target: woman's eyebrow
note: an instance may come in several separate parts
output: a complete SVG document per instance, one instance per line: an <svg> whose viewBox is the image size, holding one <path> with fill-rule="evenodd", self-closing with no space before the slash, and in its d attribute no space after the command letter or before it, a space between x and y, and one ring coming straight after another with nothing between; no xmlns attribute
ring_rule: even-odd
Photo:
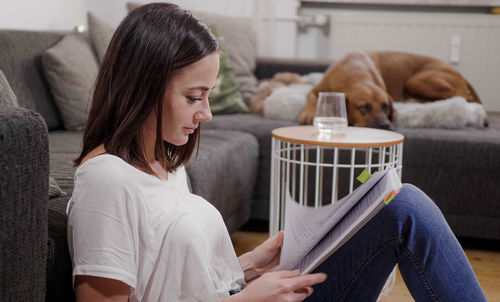
<svg viewBox="0 0 500 302"><path fill-rule="evenodd" d="M196 87L192 87L186 88L189 90L198 90L207 91L211 88L204 86L194 86ZM216 88L214 87L216 86L212 87L212 89Z"/></svg>

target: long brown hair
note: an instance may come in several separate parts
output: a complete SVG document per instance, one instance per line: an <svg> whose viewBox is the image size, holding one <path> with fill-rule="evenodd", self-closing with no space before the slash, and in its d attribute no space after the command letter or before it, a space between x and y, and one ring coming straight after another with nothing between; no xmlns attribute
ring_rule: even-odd
<svg viewBox="0 0 500 302"><path fill-rule="evenodd" d="M199 144L200 127L191 135L185 145L176 146L162 140L161 132L162 118L162 104L167 82L174 71L189 65L218 50L219 48L217 41L208 28L190 13L173 4L161 3L152 3L135 9L123 20L114 33L100 67L96 81L90 110L83 137L83 148L79 157L74 160L74 166L79 165L87 154L102 143L108 153L120 157L127 162L150 174L155 174L147 162L142 146L141 127L150 113L156 108L157 122L155 157L167 171L171 172L179 166L188 162L195 148Z"/></svg>

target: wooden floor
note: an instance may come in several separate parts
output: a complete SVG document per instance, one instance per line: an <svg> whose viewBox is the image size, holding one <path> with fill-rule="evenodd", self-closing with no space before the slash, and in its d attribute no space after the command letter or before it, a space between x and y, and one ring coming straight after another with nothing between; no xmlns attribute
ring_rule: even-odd
<svg viewBox="0 0 500 302"><path fill-rule="evenodd" d="M466 254L476 274L489 302L500 302L500 253L499 242L494 242L474 241L460 240L464 246ZM245 231L236 232L231 236L237 255L241 255L243 253L251 250L268 238L267 232ZM396 283L394 288L389 295L379 300L382 302L399 302L414 301L407 289L398 270Z"/></svg>

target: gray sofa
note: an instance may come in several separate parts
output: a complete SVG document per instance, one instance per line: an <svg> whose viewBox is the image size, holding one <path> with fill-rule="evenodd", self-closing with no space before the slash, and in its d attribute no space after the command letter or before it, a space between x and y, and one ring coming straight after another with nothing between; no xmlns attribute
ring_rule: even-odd
<svg viewBox="0 0 500 302"><path fill-rule="evenodd" d="M62 122L41 67L41 53L63 37L59 33L0 30L0 66L23 108L0 107L0 247L0 301L73 301L74 297L71 284L71 265L66 242L66 205L72 193L74 168L71 161L80 153L82 133L62 130ZM500 239L500 190L497 184L500 177L500 125L494 124L487 129L440 130L430 129L397 129L405 135L403 181L417 185L430 195L443 211L455 233L460 236L495 239ZM219 209L229 230L235 231L251 218L267 220L269 211L269 191L271 130L278 127L295 125L295 121L271 120L252 114L216 115L211 123L204 124L199 154L187 168L192 192L203 196ZM259 59L255 73L258 78L271 77L276 71L291 71L303 74L315 71L324 71L328 63L310 61ZM48 200L48 175L53 176L67 195Z"/></svg>

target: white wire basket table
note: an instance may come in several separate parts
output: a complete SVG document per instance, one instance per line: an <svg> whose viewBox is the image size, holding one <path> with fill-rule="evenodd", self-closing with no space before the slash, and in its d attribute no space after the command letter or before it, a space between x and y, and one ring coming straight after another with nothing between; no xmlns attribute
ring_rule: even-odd
<svg viewBox="0 0 500 302"><path fill-rule="evenodd" d="M313 126L295 126L276 129L272 131L270 207L270 235L276 234L284 226L284 208L286 192L295 200L302 205L317 207L334 202L349 194L360 184L355 178L365 169L369 172L383 170L389 166L395 168L401 179L403 147L404 136L395 132L370 128L356 127L348 127L340 133L329 136L323 136L317 133Z"/></svg>
<svg viewBox="0 0 500 302"><path fill-rule="evenodd" d="M370 173L383 170L388 167L394 167L401 180L404 136L395 132L370 128L356 127L348 127L340 133L329 136L320 135L313 126L295 126L276 129L272 131L270 207L270 219L269 232L271 236L284 228L285 214L285 200L287 191L293 199L302 205L316 207L336 202L350 193L361 184L355 178L365 169ZM387 280L379 298L388 294L394 285L395 281L395 268Z"/></svg>

